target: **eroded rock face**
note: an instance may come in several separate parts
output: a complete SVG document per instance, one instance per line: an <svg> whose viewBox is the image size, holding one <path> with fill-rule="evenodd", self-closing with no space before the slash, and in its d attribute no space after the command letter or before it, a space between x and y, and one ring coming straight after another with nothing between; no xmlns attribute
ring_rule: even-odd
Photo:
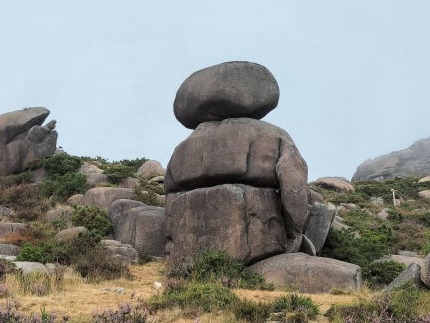
<svg viewBox="0 0 430 323"><path fill-rule="evenodd" d="M356 265L329 258L314 257L301 253L292 253L275 256L264 260L249 267L250 271L262 274L268 282L272 282L276 288L292 288L297 289L301 292L312 293L326 293L335 288L344 290L357 291L361 290L362 280L361 268Z"/></svg>
<svg viewBox="0 0 430 323"><path fill-rule="evenodd" d="M49 110L42 108L30 108L7 113L0 116L0 175L7 175L17 171L21 171L29 167L31 163L42 158L53 155L56 151L57 133L53 128L55 127L55 121L51 122L44 126L42 124L49 114Z"/></svg>
<svg viewBox="0 0 430 323"><path fill-rule="evenodd" d="M201 250L212 249L219 249L226 250L232 257L248 262L252 262L270 255L282 253L285 249L286 241L286 233L282 214L280 197L273 188L256 188L244 185L225 184L212 187L200 188L183 193L171 194L167 196L166 211L168 218L168 225L170 236L170 241L168 251L172 259L181 259L196 253Z"/></svg>
<svg viewBox="0 0 430 323"><path fill-rule="evenodd" d="M133 246L137 251L140 256L152 256L159 257L163 256L166 244L166 216L164 208L152 206L148 206L142 202L125 199L121 199L114 202L109 209L109 215L113 225L114 239Z"/></svg>
<svg viewBox="0 0 430 323"><path fill-rule="evenodd" d="M279 98L279 88L275 79L268 69L263 66L254 63L237 61L224 63L209 67L198 71L189 76L182 84L177 92L174 104L174 112L177 119L187 128L194 129L200 124L207 121L219 121L228 118L247 117L260 119L277 106Z"/></svg>
<svg viewBox="0 0 430 323"><path fill-rule="evenodd" d="M374 179L381 180L398 177L404 177L413 176L418 177L430 174L430 137L419 140L408 148L369 160L365 161L358 166L356 171L352 178L353 181L371 180Z"/></svg>

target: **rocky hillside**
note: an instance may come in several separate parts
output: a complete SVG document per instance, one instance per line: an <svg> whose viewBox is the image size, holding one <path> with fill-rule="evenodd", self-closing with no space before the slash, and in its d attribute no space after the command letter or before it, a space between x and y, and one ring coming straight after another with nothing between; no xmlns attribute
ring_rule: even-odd
<svg viewBox="0 0 430 323"><path fill-rule="evenodd" d="M415 177L424 176L430 174L430 137L419 140L409 147L403 150L393 152L389 154L365 161L358 166L356 171L352 178L352 181L375 180L375 179L380 180L400 177L417 176Z"/></svg>

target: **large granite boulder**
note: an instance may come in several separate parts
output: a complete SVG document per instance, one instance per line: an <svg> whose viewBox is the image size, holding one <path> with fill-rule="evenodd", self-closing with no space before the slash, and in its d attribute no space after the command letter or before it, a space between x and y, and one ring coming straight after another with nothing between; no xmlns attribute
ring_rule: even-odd
<svg viewBox="0 0 430 323"><path fill-rule="evenodd" d="M161 163L155 160L149 160L145 162L139 167L139 168L136 174L137 175L147 179L151 179L158 176L163 175L163 177L166 172L166 171L161 164Z"/></svg>
<svg viewBox="0 0 430 323"><path fill-rule="evenodd" d="M182 84L177 92L174 104L174 112L177 119L187 128L194 129L200 124L207 121L219 121L228 118L246 117L260 119L277 106L279 98L279 88L275 79L268 69L263 66L254 63L237 61L224 63L209 67L198 71L189 76Z"/></svg>
<svg viewBox="0 0 430 323"><path fill-rule="evenodd" d="M149 256L160 257L164 255L166 240L166 216L164 208L152 206L148 206L141 202L125 199L121 199L114 202L109 209L109 215L112 222L114 234L114 239L126 244L130 244L135 248L140 256Z"/></svg>
<svg viewBox="0 0 430 323"><path fill-rule="evenodd" d="M346 179L342 177L324 177L316 180L314 184L323 188L336 191L337 192L354 192L355 190L352 184Z"/></svg>
<svg viewBox="0 0 430 323"><path fill-rule="evenodd" d="M381 180L398 177L406 177L411 176L420 177L430 174L430 137L419 140L409 147L403 150L393 152L389 154L365 161L358 166L356 171L352 178L353 181L357 181L377 179Z"/></svg>
<svg viewBox="0 0 430 323"><path fill-rule="evenodd" d="M338 289L354 291L360 291L362 284L361 268L356 265L329 258L314 257L301 253L291 253L276 256L263 260L249 267L251 272L262 274L268 282L273 283L276 288L284 289L289 288L297 289L301 292L310 293L326 293L333 289Z"/></svg>
<svg viewBox="0 0 430 323"><path fill-rule="evenodd" d="M421 269L419 265L415 263L412 263L391 282L385 289L386 291L390 291L395 289L407 283L411 283L418 288L425 286L421 280Z"/></svg>
<svg viewBox="0 0 430 323"><path fill-rule="evenodd" d="M52 121L45 126L41 126L49 114L49 110L45 108L29 108L21 110L7 113L0 115L0 175L6 175L26 169L35 161L45 157L51 156L55 153L58 134L54 129L56 121Z"/></svg>
<svg viewBox="0 0 430 323"><path fill-rule="evenodd" d="M138 261L138 254L135 248L134 248L129 244L124 244L116 240L109 240L103 239L105 240L101 240L101 244L112 254L112 258L116 260L125 265L136 264Z"/></svg>
<svg viewBox="0 0 430 323"><path fill-rule="evenodd" d="M226 251L234 258L248 262L256 261L268 256L284 252L286 247L286 234L279 196L273 188L259 188L243 185L224 184L212 187L200 188L183 193L171 194L167 196L166 211L168 217L169 241L166 251L172 259L178 259L185 258L199 251L209 249L221 249Z"/></svg>
<svg viewBox="0 0 430 323"><path fill-rule="evenodd" d="M93 185L97 185L103 183L108 183L109 181L108 177L104 172L104 171L95 165L92 164L88 162L84 162L79 169L78 172L86 177L87 181L88 184Z"/></svg>
<svg viewBox="0 0 430 323"><path fill-rule="evenodd" d="M111 204L115 201L119 199L132 199L134 196L134 189L111 187L97 187L91 189L86 192L83 198L80 202L81 205L94 205L105 208L109 208Z"/></svg>

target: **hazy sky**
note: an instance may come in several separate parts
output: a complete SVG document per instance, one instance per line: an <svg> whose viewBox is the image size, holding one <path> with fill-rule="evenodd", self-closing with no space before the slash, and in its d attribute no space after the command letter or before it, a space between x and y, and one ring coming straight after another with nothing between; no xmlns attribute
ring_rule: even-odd
<svg viewBox="0 0 430 323"><path fill-rule="evenodd" d="M175 147L191 133L176 120L173 113L173 101L177 90L183 80L196 70L226 61L245 60L256 62L269 68L279 83L281 95L278 107L263 119L288 131L308 164L310 181L325 175L351 177L359 163L367 159L405 148L418 139L430 136L430 0L308 0L184 1L95 0L53 1L15 0L0 3L0 114L25 107L44 106L51 110L50 118L56 119L60 145L70 154L82 156L103 156L110 160L131 159L142 157L159 160L165 167Z"/></svg>

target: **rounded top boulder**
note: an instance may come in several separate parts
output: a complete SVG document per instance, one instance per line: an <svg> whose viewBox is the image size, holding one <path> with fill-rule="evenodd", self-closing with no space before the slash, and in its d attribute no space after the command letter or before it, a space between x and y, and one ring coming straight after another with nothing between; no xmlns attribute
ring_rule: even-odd
<svg viewBox="0 0 430 323"><path fill-rule="evenodd" d="M236 61L215 65L198 71L189 76L182 84L177 92L174 104L174 112L177 119L187 128L194 129L201 123L209 121L220 121L229 118L246 117L256 119L261 119L277 106L279 98L279 87L276 80L268 69L261 65L249 62Z"/></svg>

